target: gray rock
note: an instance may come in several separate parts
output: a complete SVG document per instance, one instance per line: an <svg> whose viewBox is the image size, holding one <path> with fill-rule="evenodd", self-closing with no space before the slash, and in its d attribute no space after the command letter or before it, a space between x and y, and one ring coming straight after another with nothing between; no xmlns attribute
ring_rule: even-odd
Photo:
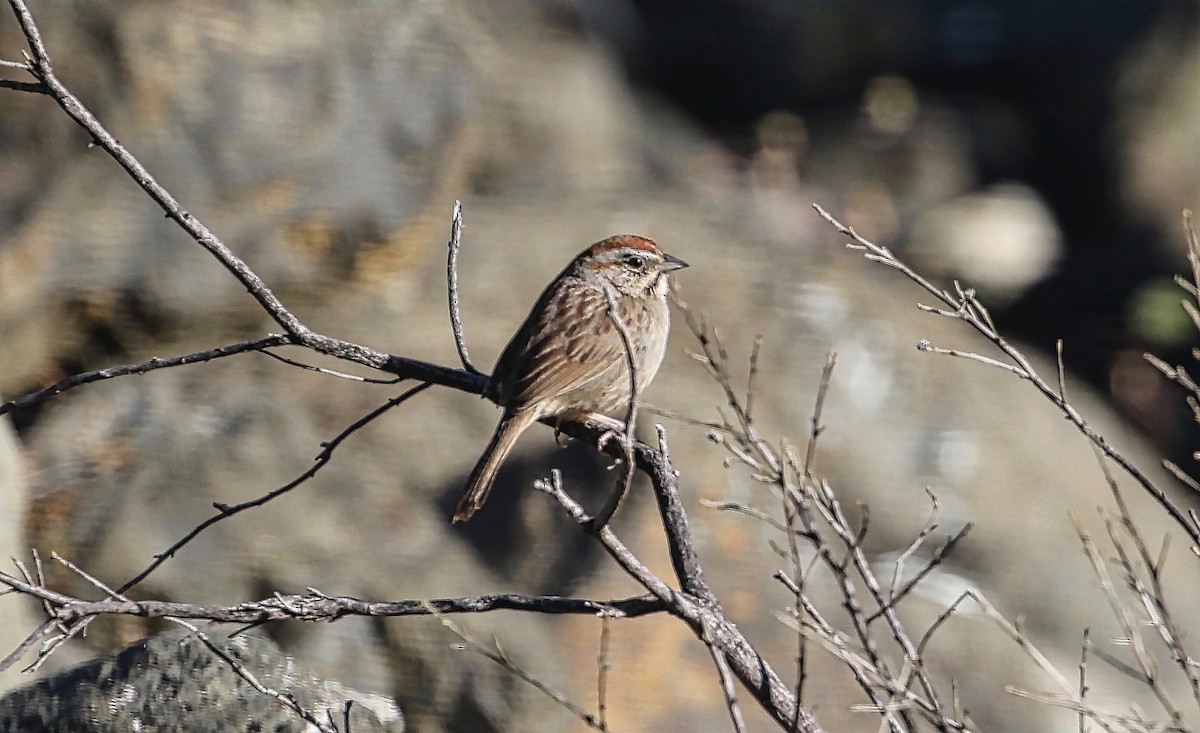
<svg viewBox="0 0 1200 733"><path fill-rule="evenodd" d="M101 657L13 691L0 700L0 731L68 731L79 733L94 731L135 731L197 733L204 731L311 731L310 725L272 696L258 691L200 639L179 629L144 639L116 654ZM301 669L273 643L260 635L245 634L230 638L225 632L207 631L206 636L228 657L238 662L264 687L293 697L300 706L323 722L332 720L337 730L345 730L345 714L349 711L350 730L399 733L405 729L403 716L393 700L352 690Z"/></svg>

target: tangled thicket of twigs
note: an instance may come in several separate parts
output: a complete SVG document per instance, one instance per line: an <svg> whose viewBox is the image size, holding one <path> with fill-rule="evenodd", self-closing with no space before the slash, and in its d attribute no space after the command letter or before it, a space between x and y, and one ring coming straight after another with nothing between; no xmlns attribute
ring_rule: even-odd
<svg viewBox="0 0 1200 733"><path fill-rule="evenodd" d="M1200 544L1200 524L1092 429L1066 398L1060 360L1057 389L1035 372L1026 357L1002 337L973 292L956 284L953 293L933 286L884 248L869 242L819 208L819 212L869 260L899 271L939 301L924 310L964 322L1001 351L1007 361L920 343L923 351L962 357L1005 370L1030 383L1093 443L1111 489L1115 510L1104 519L1109 547L1104 550L1079 526L1079 538L1129 643L1133 668L1162 704L1161 716L1101 708L1087 698L1087 639L1076 680L1055 668L1022 631L975 590L964 592L927 629L908 629L896 609L969 533L970 524L945 537L932 552L924 551L937 529L937 498L931 493L931 519L899 557L889 577L880 577L863 550L868 514L857 524L846 515L835 490L815 469L824 398L835 368L835 354L827 359L805 449L763 438L755 425L753 407L758 342L751 355L749 388L741 395L732 383L729 357L716 333L685 306L680 306L701 348L697 356L724 391L730 417L707 424L713 438L757 480L773 489L777 508L725 502L712 506L753 516L779 533L778 553L784 566L773 575L795 598L779 619L797 632L796 667L791 684L772 668L731 620L706 582L679 495L680 477L671 462L665 429L658 426L656 447L632 440L633 409L616 441L609 421L561 425L564 433L596 444L628 465L607 508L594 518L569 496L557 473L537 484L647 592L624 600L507 594L431 600L372 601L327 595L315 589L222 607L131 598L130 592L209 526L276 499L312 477L332 459L337 447L368 423L432 385L480 394L486 379L470 362L458 313L456 268L462 220L458 205L452 218L448 267L451 326L463 368L453 368L397 356L313 332L298 320L243 261L173 198L56 77L36 23L22 0L9 1L31 49L24 62L0 61L0 67L29 74L34 81L0 79L0 88L48 95L125 169L162 210L236 278L284 332L184 355L82 373L0 405L0 416L91 382L253 352L265 353L302 368L318 369L271 352L282 345L300 347L395 375L391 382L416 384L361 418L327 442L311 467L293 480L257 498L235 505L214 504L214 514L156 557L140 573L114 588L63 558L53 557L97 589L98 599L75 598L47 586L38 556L31 566L17 561L18 574L0 573L0 584L40 601L48 619L0 663L1 670L37 649L31 670L100 615L123 614L170 619L193 630L198 643L208 643L191 621L204 620L251 626L279 620L330 621L347 616L435 615L467 644L544 692L594 729L607 730L604 690L611 620L665 612L688 626L711 655L734 730L745 730L737 684L785 731L823 731L805 701L809 654L814 649L833 655L862 690L864 710L879 715L882 727L895 733L920 730L965 731L974 729L957 695L943 696L954 682L934 679L924 657L931 641L962 603L973 602L1056 682L1058 689L1049 693L1012 690L1072 710L1105 731L1183 730L1186 716L1171 698L1147 648L1156 643L1166 649L1200 709L1197 663L1185 648L1186 634L1169 611L1161 576L1164 551L1151 551L1107 470L1110 461L1131 476L1185 532L1193 549ZM603 626L596 711L591 713L523 670L500 649L478 643L451 622L448 615L496 610L597 615ZM675 578L669 581L653 573L606 524L626 490L634 467L652 482ZM255 690L275 698L320 731L335 731L338 724L257 683L252 672L228 660ZM1189 392L1187 399L1200 420L1200 389L1183 368L1154 363ZM832 603L809 590L814 572L828 572L837 591ZM1190 241L1195 282L1185 285L1194 300L1200 283L1200 246L1192 230ZM1102 556L1115 552L1118 579ZM1200 310L1188 303L1189 312L1200 330Z"/></svg>

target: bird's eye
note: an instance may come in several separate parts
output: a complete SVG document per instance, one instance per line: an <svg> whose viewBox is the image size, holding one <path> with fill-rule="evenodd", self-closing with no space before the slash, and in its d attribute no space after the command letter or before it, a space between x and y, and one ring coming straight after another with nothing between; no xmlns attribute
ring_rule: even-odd
<svg viewBox="0 0 1200 733"><path fill-rule="evenodd" d="M633 269L638 270L644 269L645 261L643 257L636 255L626 255L623 259L626 265Z"/></svg>

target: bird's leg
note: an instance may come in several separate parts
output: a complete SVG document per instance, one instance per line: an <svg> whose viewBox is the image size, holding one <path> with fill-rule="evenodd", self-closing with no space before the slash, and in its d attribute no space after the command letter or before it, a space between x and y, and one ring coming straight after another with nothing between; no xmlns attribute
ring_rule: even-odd
<svg viewBox="0 0 1200 733"><path fill-rule="evenodd" d="M604 429L597 441L597 449L603 452L610 441L616 441L622 449L622 455L628 455L631 446L627 445L626 427L625 423L609 416L597 413L588 414L589 421L599 424ZM616 461L619 465L620 460Z"/></svg>
<svg viewBox="0 0 1200 733"><path fill-rule="evenodd" d="M557 445L562 448L562 423L566 420L590 423L601 428L602 432L597 441L597 448L603 451L608 442L615 439L623 439L626 428L624 422L606 415L595 412L589 412L575 415L564 416L560 415L554 418L554 438Z"/></svg>

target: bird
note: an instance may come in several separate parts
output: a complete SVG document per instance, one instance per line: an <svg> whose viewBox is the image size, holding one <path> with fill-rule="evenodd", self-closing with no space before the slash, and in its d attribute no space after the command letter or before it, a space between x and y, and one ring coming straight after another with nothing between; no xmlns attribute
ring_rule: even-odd
<svg viewBox="0 0 1200 733"><path fill-rule="evenodd" d="M489 443L473 469L452 516L452 523L468 521L484 504L500 467L521 434L531 425L544 418L582 419L627 407L632 394L628 365L631 356L639 395L656 375L664 356L670 328L669 273L689 266L685 261L662 251L654 241L641 235L612 235L585 248L549 283L499 357L483 393L504 410ZM630 346L630 356L609 308L623 324Z"/></svg>

